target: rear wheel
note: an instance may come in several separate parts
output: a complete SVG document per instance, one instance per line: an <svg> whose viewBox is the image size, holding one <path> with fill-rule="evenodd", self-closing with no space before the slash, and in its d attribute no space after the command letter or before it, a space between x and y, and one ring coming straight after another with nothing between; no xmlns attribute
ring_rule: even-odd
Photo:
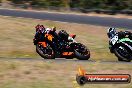
<svg viewBox="0 0 132 88"><path fill-rule="evenodd" d="M54 59L55 58L55 54L52 48L48 43L46 48L45 46L44 48L41 44L37 44L36 47L36 51L39 55L45 59Z"/></svg>
<svg viewBox="0 0 132 88"><path fill-rule="evenodd" d="M132 56L130 52L127 48L123 46L120 46L114 49L115 56L116 55L117 56L119 61L121 61L130 62L132 60Z"/></svg>
<svg viewBox="0 0 132 88"><path fill-rule="evenodd" d="M90 57L90 53L89 49L86 49L88 48L84 45L80 43L77 43L74 48L75 56L80 60L88 60Z"/></svg>

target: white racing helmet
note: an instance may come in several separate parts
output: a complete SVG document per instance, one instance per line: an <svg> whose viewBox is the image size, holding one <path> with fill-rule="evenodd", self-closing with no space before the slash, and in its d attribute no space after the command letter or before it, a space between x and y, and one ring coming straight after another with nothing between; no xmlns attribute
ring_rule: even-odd
<svg viewBox="0 0 132 88"><path fill-rule="evenodd" d="M110 28L107 30L107 34L109 38L110 38L114 37L117 33L115 28Z"/></svg>
<svg viewBox="0 0 132 88"><path fill-rule="evenodd" d="M45 33L49 33L52 29L50 28L46 28L45 31Z"/></svg>

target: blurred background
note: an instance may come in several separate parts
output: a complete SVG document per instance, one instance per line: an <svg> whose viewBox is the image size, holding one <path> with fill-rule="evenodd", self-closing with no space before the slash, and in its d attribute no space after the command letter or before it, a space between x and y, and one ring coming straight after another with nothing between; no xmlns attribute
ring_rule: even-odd
<svg viewBox="0 0 132 88"><path fill-rule="evenodd" d="M39 9L45 10L43 9L49 10L66 11L74 11L86 13L93 12L99 13L114 14L118 13L125 14L132 14L132 0L0 0L0 6L2 7L11 8L15 8L32 9L37 9L41 10Z"/></svg>

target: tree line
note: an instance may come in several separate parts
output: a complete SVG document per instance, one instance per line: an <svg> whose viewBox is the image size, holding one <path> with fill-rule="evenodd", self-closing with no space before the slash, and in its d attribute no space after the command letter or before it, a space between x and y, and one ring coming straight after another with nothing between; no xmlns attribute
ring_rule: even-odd
<svg viewBox="0 0 132 88"><path fill-rule="evenodd" d="M9 0L12 2L16 4L19 4L30 3L30 5L36 5L43 8L45 7L52 6L59 7L74 8L90 9L97 9L112 10L127 10L125 9L130 10L132 10L132 0Z"/></svg>

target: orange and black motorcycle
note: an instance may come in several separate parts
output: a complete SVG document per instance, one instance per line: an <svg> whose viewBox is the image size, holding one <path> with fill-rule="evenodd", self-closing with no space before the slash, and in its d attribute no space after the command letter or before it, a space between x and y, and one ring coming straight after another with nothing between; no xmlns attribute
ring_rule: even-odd
<svg viewBox="0 0 132 88"><path fill-rule="evenodd" d="M36 51L39 55L45 59L49 59L60 58L65 58L69 59L76 58L80 60L88 60L90 57L90 53L89 49L86 49L88 48L84 45L80 43L78 43L73 39L77 36L75 35L69 35L68 40L69 41L62 40L64 41L59 41L54 35L49 33L50 34L44 34L44 41L40 42L39 41L36 45Z"/></svg>

